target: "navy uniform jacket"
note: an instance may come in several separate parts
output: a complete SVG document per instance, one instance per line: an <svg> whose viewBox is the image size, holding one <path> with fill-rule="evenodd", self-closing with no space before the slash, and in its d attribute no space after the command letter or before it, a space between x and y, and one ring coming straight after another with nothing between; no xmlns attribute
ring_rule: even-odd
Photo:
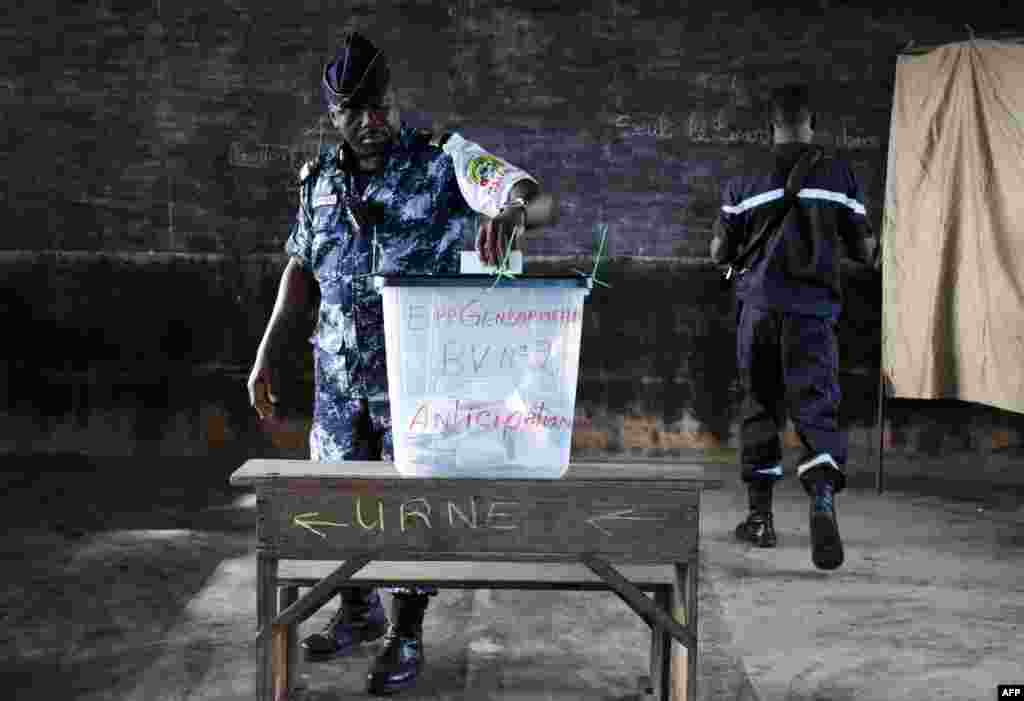
<svg viewBox="0 0 1024 701"><path fill-rule="evenodd" d="M844 254L862 263L870 263L867 243L873 236L867 217L861 189L848 162L827 151L806 179L793 212L785 218L781 235L772 236L747 264L748 272L736 282L736 296L745 303L762 308L837 320L840 313L842 301L840 261ZM801 143L787 143L774 146L770 158L750 175L732 179L724 186L722 207L715 224L715 240L712 245L712 256L719 264L734 259L782 206L785 182L790 170L802 154L813 146Z"/></svg>

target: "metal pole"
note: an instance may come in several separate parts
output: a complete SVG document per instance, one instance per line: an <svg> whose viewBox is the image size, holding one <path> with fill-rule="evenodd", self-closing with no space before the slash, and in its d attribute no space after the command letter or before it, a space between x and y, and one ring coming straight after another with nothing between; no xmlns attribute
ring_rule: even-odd
<svg viewBox="0 0 1024 701"><path fill-rule="evenodd" d="M876 473L876 490L877 494L882 494L883 490L883 482L884 474L883 470L884 456L884 435L885 428L884 417L885 395L885 384L884 365L880 363L879 373L878 396L878 421L876 429L878 438L877 443L878 459Z"/></svg>
<svg viewBox="0 0 1024 701"><path fill-rule="evenodd" d="M881 495L884 488L884 454L885 432L885 393L886 389L884 356L885 342L885 316L884 312L885 306L884 264L881 270L880 293L880 329L879 368L877 420L877 444L876 493ZM879 256L878 262L883 263L880 256L881 251L876 250L875 255ZM881 238L876 245L881 246Z"/></svg>

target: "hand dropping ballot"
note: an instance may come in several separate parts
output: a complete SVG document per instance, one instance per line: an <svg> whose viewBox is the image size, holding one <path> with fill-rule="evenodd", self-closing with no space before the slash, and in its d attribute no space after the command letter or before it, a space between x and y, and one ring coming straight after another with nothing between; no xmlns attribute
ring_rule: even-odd
<svg viewBox="0 0 1024 701"><path fill-rule="evenodd" d="M388 377L396 468L404 475L533 478L558 478L568 468L575 408L584 301L589 292L588 278L512 278L493 288L490 281L457 276L413 279L397 277L378 279L384 303Z"/></svg>
<svg viewBox="0 0 1024 701"><path fill-rule="evenodd" d="M492 218L497 217L505 204L513 187L522 180L534 180L526 171L490 153L478 144L467 140L457 133L453 133L442 148L452 159L460 191L467 203L474 211ZM496 273L497 267L482 264L478 250L478 241L474 241L474 249L462 251L460 273ZM508 259L508 271L521 274L523 265L522 252L513 250Z"/></svg>

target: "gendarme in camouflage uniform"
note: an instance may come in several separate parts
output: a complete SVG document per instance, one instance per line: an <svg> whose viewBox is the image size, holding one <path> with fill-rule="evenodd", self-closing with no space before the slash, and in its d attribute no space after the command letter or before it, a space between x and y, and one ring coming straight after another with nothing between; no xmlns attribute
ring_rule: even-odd
<svg viewBox="0 0 1024 701"><path fill-rule="evenodd" d="M458 274L464 241L474 241L492 263L517 226L527 227L529 207L540 187L521 169L507 171L508 190L500 193L499 211L479 220L462 191L452 157L426 133L407 127L399 118L386 56L364 37L354 32L324 69L321 88L329 118L341 137L340 146L324 150L300 172L299 205L292 231L284 248L289 257L276 305L249 381L253 404L259 413L272 412L268 356L284 310L304 307L306 286L314 280L321 292L317 328L312 340L315 366L315 399L310 441L312 461L394 460L387 381L383 303L373 284L373 274ZM370 693L387 694L414 684L422 664L422 622L433 586L392 587L392 614L388 617L374 588L363 586L344 589L340 608L323 630L300 641L308 660L322 660L350 654L355 647L388 633L366 680Z"/></svg>

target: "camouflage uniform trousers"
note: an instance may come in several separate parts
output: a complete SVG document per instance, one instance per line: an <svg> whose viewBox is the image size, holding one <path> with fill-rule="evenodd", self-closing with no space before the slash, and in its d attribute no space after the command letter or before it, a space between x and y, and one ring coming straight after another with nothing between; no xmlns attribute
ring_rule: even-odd
<svg viewBox="0 0 1024 701"><path fill-rule="evenodd" d="M737 337L737 357L744 398L741 444L741 478L746 483L759 480L776 481L782 477L782 447L779 435L788 414L806 451L796 469L804 488L809 491L814 480L824 476L833 481L836 494L845 487L845 475L842 469L847 459L847 435L839 426L838 414L841 395L838 380L838 348L834 322L829 319L760 308L744 302L740 310Z"/></svg>
<svg viewBox="0 0 1024 701"><path fill-rule="evenodd" d="M310 435L311 459L317 461L393 461L394 455L389 401L371 402L345 389L346 378L343 357L314 346L315 376L315 393L313 423ZM385 589L393 594L406 595L420 594L435 595L439 592L435 586L392 586ZM352 598L364 600L373 591L372 587L350 588Z"/></svg>

